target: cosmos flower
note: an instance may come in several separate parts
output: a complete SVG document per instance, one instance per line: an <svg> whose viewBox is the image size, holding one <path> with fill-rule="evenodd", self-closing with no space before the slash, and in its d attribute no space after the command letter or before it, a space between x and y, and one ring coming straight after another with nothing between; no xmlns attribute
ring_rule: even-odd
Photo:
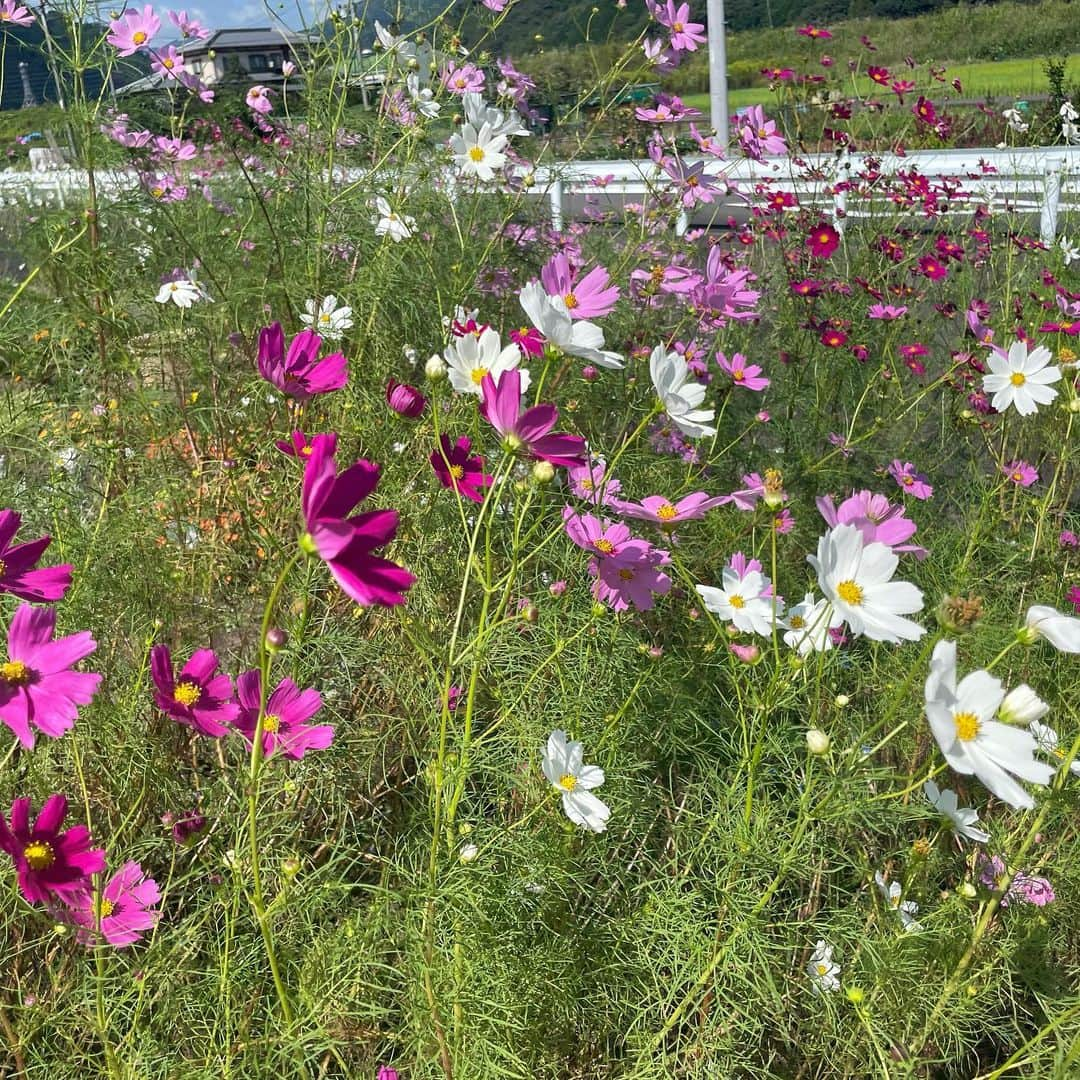
<svg viewBox="0 0 1080 1080"><path fill-rule="evenodd" d="M8 628L8 659L0 665L0 721L6 724L27 749L33 748L36 738L31 726L56 739L73 726L79 706L91 703L101 680L100 674L72 671L74 665L95 651L96 643L88 631L53 640L57 610L22 604L17 609Z"/></svg>
<svg viewBox="0 0 1080 1080"><path fill-rule="evenodd" d="M585 459L585 441L579 436L551 432L559 416L555 406L548 404L536 405L521 412L521 373L515 369L509 369L497 385L490 374L484 376L481 386L482 391L481 414L503 438L503 447L511 452L548 461L554 466L573 467L583 464Z"/></svg>
<svg viewBox="0 0 1080 1080"><path fill-rule="evenodd" d="M816 994L839 991L841 967L833 961L833 946L829 945L823 940L818 940L807 966L807 971L811 978L811 986Z"/></svg>
<svg viewBox="0 0 1080 1080"><path fill-rule="evenodd" d="M903 616L920 611L923 606L923 593L913 584L891 580L900 560L890 547L877 541L867 544L857 526L842 524L831 529L819 539L817 554L806 557L816 571L821 589L837 613L856 635L896 643L905 640L918 640L925 632L924 628Z"/></svg>
<svg viewBox="0 0 1080 1080"><path fill-rule="evenodd" d="M806 239L806 246L812 257L819 259L827 258L839 248L840 236L836 229L826 223L820 222Z"/></svg>
<svg viewBox="0 0 1080 1080"><path fill-rule="evenodd" d="M91 875L103 872L105 868L105 855L102 849L90 847L90 830L82 824L60 832L67 810L67 800L62 794L54 794L47 799L34 823L30 824L30 798L19 798L12 803L9 822L0 817L0 849L10 855L15 865L20 891L30 904L44 903L77 895L89 888Z"/></svg>
<svg viewBox="0 0 1080 1080"><path fill-rule="evenodd" d="M1053 776L1055 769L1035 759L1036 741L1029 731L1001 723L993 718L1006 695L1001 682L986 671L976 670L956 683L956 642L941 641L935 647L925 688L926 714L933 734L951 768L962 775L976 775L991 792L1016 808L1032 808L1035 801L1015 778L1045 786Z"/></svg>
<svg viewBox="0 0 1080 1080"><path fill-rule="evenodd" d="M875 882L888 907L896 913L905 931L916 931L922 928L914 918L918 912L918 905L913 901L902 901L902 885L897 881L887 883L881 871L875 871Z"/></svg>
<svg viewBox="0 0 1080 1080"><path fill-rule="evenodd" d="M187 309L197 302L203 300L213 302L198 283L189 279L178 279L163 283L155 297L156 303L163 304L171 302L180 309Z"/></svg>
<svg viewBox="0 0 1080 1080"><path fill-rule="evenodd" d="M268 694L263 721L263 752L266 758L279 751L286 759L301 760L307 751L327 748L333 740L334 729L332 725L309 725L308 721L322 708L322 698L315 689L300 690L291 679L285 678ZM234 725L250 747L253 742L260 710L261 676L259 670L252 670L237 676L237 694L239 713Z"/></svg>
<svg viewBox="0 0 1080 1080"><path fill-rule="evenodd" d="M1058 650L1065 653L1080 653L1080 619L1062 614L1055 609L1045 605L1034 605L1028 608L1025 619L1025 636L1030 643L1039 638L1045 639Z"/></svg>
<svg viewBox="0 0 1080 1080"><path fill-rule="evenodd" d="M34 569L51 542L51 537L47 536L18 544L12 543L21 524L21 515L12 509L0 510L0 593L7 592L23 600L41 603L51 603L61 600L70 586L73 567L69 564Z"/></svg>
<svg viewBox="0 0 1080 1080"><path fill-rule="evenodd" d="M905 516L905 509L902 504L892 504L885 496L865 490L854 492L837 507L830 496L819 497L815 503L827 525L850 524L858 527L866 543L878 542L886 544L897 554L911 553L921 560L929 554L925 548L908 542L917 530L917 524Z"/></svg>
<svg viewBox="0 0 1080 1080"><path fill-rule="evenodd" d="M619 354L605 349L603 332L600 327L584 318L573 320L562 296L549 296L541 282L531 282L520 291L519 301L527 316L548 342L566 354L578 357L605 369L618 369L623 367L623 359Z"/></svg>
<svg viewBox="0 0 1080 1080"><path fill-rule="evenodd" d="M128 861L103 885L99 902L95 903L94 890L86 890L66 901L66 909L59 915L79 927L78 937L81 943L92 946L98 942L98 932L107 944L119 948L126 947L141 940L145 931L151 929L157 924L160 914L156 909L161 900L161 894L155 881L148 877L138 862Z"/></svg>
<svg viewBox="0 0 1080 1080"><path fill-rule="evenodd" d="M461 132L451 136L450 145L456 165L464 176L473 176L484 182L491 182L495 177L495 171L506 165L507 157L505 152L509 140L505 134L495 134L488 124L483 124L479 130L467 123L462 126Z"/></svg>
<svg viewBox="0 0 1080 1080"><path fill-rule="evenodd" d="M497 386L505 372L519 367L523 355L516 344L511 343L503 347L498 332L489 326L481 331L454 338L446 348L445 355L450 383L455 391L480 398L483 379L490 375ZM529 388L531 377L526 369L521 374L523 392Z"/></svg>
<svg viewBox="0 0 1080 1080"><path fill-rule="evenodd" d="M416 221L412 216L398 214L384 197L378 196L375 201L375 213L372 219L375 229L376 236L389 236L394 242L400 242L410 238L416 228Z"/></svg>
<svg viewBox="0 0 1080 1080"><path fill-rule="evenodd" d="M716 429L709 424L715 417L714 409L700 409L705 397L706 387L692 378L685 358L675 351L670 352L662 345L657 345L650 354L650 373L655 391L664 410L674 425L691 439L716 434Z"/></svg>
<svg viewBox="0 0 1080 1080"><path fill-rule="evenodd" d="M550 735L542 755L542 769L545 776L555 790L560 793L563 809L570 821L598 833L605 831L611 813L609 807L593 794L591 790L603 785L605 778L603 768L583 765L583 744L567 738L565 731L556 728Z"/></svg>
<svg viewBox="0 0 1080 1080"><path fill-rule="evenodd" d="M1061 379L1061 369L1051 364L1052 356L1048 348L1039 346L1030 351L1025 341L1015 341L1007 351L993 344L986 363L990 370L983 378L983 390L992 395L991 402L999 413L1013 406L1021 416L1026 416L1037 412L1039 406L1049 404L1057 397L1058 391L1051 385Z"/></svg>
<svg viewBox="0 0 1080 1080"><path fill-rule="evenodd" d="M1015 460L1001 466L1001 472L1009 482L1026 489L1039 481L1039 473L1033 466L1026 462L1019 460Z"/></svg>
<svg viewBox="0 0 1080 1080"><path fill-rule="evenodd" d="M339 306L336 295L328 294L319 304L313 299L305 300L305 311L299 315L301 324L316 331L324 340L332 342L340 340L345 331L353 327L352 310L350 306Z"/></svg>
<svg viewBox="0 0 1080 1080"><path fill-rule="evenodd" d="M14 0L4 0L0 5L0 26L6 23L12 25L23 27L31 25L34 21L34 17L26 7L20 5Z"/></svg>
<svg viewBox="0 0 1080 1080"><path fill-rule="evenodd" d="M607 269L602 266L595 267L579 279L577 270L571 264L565 252L558 252L541 268L541 282L547 295L561 299L570 318L574 320L600 318L610 314L619 298L619 286L611 284Z"/></svg>
<svg viewBox="0 0 1080 1080"><path fill-rule="evenodd" d="M888 472L905 493L921 501L929 500L933 494L933 487L929 484L927 476L916 471L914 465L910 462L903 462L895 458L888 468Z"/></svg>
<svg viewBox="0 0 1080 1080"><path fill-rule="evenodd" d="M248 107L254 113L260 116L268 115L272 111L273 107L270 95L272 91L265 85L253 85L246 91L245 100Z"/></svg>
<svg viewBox="0 0 1080 1080"><path fill-rule="evenodd" d="M927 780L923 785L924 794L937 811L950 822L953 833L958 839L967 839L984 844L990 838L988 833L975 827L978 821L978 813L973 809L959 807L957 794L949 789L940 790L933 780Z"/></svg>
<svg viewBox="0 0 1080 1080"><path fill-rule="evenodd" d="M783 639L786 645L796 650L803 658L813 652L824 652L833 648L834 643L829 631L841 624L841 619L826 599L817 600L812 592L807 592L802 601L788 608L784 617L777 622L784 630Z"/></svg>
<svg viewBox="0 0 1080 1080"><path fill-rule="evenodd" d="M155 685L154 702L166 715L201 734L212 737L222 737L228 733L239 712L239 708L233 700L233 680L225 673L218 674L219 661L212 649L197 650L182 668L178 677L174 676L170 650L164 645L155 645L151 651L151 675Z"/></svg>
<svg viewBox="0 0 1080 1080"><path fill-rule="evenodd" d="M466 436L460 436L454 445L445 433L440 436L441 451L437 448L430 456L431 465L442 485L453 490L458 494L478 504L484 502L484 494L481 489L490 486L493 477L483 471L483 459L479 456L470 456L471 440Z"/></svg>
<svg viewBox="0 0 1080 1080"><path fill-rule="evenodd" d="M130 56L140 49L145 48L160 29L160 20L155 16L152 6L148 4L143 7L141 13L135 8L125 11L122 16L110 21L106 42L117 49L119 57Z"/></svg>
<svg viewBox="0 0 1080 1080"><path fill-rule="evenodd" d="M340 389L347 384L348 376L347 361L343 353L335 353L320 359L318 355L322 345L322 337L310 329L302 331L293 338L286 353L284 333L280 323L275 322L260 331L257 362L260 375L284 394L298 401L305 401L314 396Z"/></svg>
<svg viewBox="0 0 1080 1080"><path fill-rule="evenodd" d="M636 503L628 501L617 500L613 508L623 516L651 522L667 530L684 521L701 518L709 510L724 504L728 498L724 496L709 497L705 492L696 492L675 501L661 495L648 496Z"/></svg>
<svg viewBox="0 0 1080 1080"><path fill-rule="evenodd" d="M735 386L758 392L762 391L770 385L770 380L761 374L763 369L758 365L748 364L745 357L740 353L734 353L730 360L721 352L717 352L716 359L718 366L730 376Z"/></svg>
<svg viewBox="0 0 1080 1080"><path fill-rule="evenodd" d="M732 623L737 629L765 636L771 635L774 616L782 614L784 605L774 597L770 581L762 572L761 563L755 559L747 559L742 552L737 552L723 569L720 587L697 585L696 589L707 609L724 621Z"/></svg>

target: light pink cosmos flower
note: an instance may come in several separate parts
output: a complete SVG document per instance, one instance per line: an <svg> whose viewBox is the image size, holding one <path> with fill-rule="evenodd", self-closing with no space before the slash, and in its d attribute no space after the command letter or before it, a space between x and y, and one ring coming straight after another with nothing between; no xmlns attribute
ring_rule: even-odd
<svg viewBox="0 0 1080 1080"><path fill-rule="evenodd" d="M740 143L748 157L759 160L766 155L785 155L787 151L786 141L778 131L775 121L768 119L761 105L752 105L741 118L739 133Z"/></svg>
<svg viewBox="0 0 1080 1080"><path fill-rule="evenodd" d="M668 552L652 547L644 541L637 541L636 545L625 549L620 559L594 559L590 565L590 572L596 576L593 589L596 598L617 612L628 610L631 606L640 611L652 610L654 604L654 595L666 595L671 589L671 578L659 568L668 565L671 560Z"/></svg>
<svg viewBox="0 0 1080 1080"><path fill-rule="evenodd" d="M561 298L571 319L592 319L609 315L619 298L620 293L619 286L611 284L607 269L602 266L595 267L579 280L577 276L580 271L571 264L567 256L561 252L554 255L541 270L541 282L548 296Z"/></svg>
<svg viewBox="0 0 1080 1080"><path fill-rule="evenodd" d="M657 21L669 29L671 48L677 52L686 51L696 51L698 45L705 43L704 24L690 21L691 12L689 3L682 3L677 8L673 0L666 0L665 6L655 8Z"/></svg>
<svg viewBox="0 0 1080 1080"><path fill-rule="evenodd" d="M444 86L451 94L460 95L471 93L482 94L484 89L486 77L484 71L475 65L470 63L463 65L459 68L451 61L444 70L441 77Z"/></svg>
<svg viewBox="0 0 1080 1080"><path fill-rule="evenodd" d="M648 546L646 542L633 537L628 527L624 524L598 518L590 514L579 514L568 505L563 512L564 528L569 539L577 546L598 558L619 560L627 552L636 553L642 545Z"/></svg>
<svg viewBox="0 0 1080 1080"><path fill-rule="evenodd" d="M656 104L653 108L637 107L635 113L636 118L643 121L657 123L667 123L678 122L692 117L696 118L702 115L701 111L684 103L677 95L669 95L661 92L656 98Z"/></svg>
<svg viewBox="0 0 1080 1080"><path fill-rule="evenodd" d="M151 64L152 70L167 79L177 79L185 71L183 54L177 51L174 46L170 45L164 49L157 52L153 57Z"/></svg>
<svg viewBox="0 0 1080 1080"><path fill-rule="evenodd" d="M193 38L204 40L210 36L210 31L203 27L196 19L189 19L186 10L180 11L171 10L167 13L169 19L177 29L182 37L186 39Z"/></svg>
<svg viewBox="0 0 1080 1080"><path fill-rule="evenodd" d="M886 496L866 490L854 492L837 507L830 496L818 497L816 503L819 511L830 528L843 524L853 525L860 530L865 543L879 542L888 545L896 554L911 553L921 560L930 553L925 548L908 542L918 529L916 523L905 517L905 509L902 504L891 504Z"/></svg>
<svg viewBox="0 0 1080 1080"><path fill-rule="evenodd" d="M148 46L150 41L160 30L160 21L154 13L151 5L146 4L141 13L135 9L127 11L121 17L110 22L106 42L118 49L118 56L123 57L132 55L140 49Z"/></svg>
<svg viewBox="0 0 1080 1080"><path fill-rule="evenodd" d="M323 706L320 694L314 689L301 690L291 679L285 678L270 692L266 701L263 728L263 753L268 758L277 751L285 757L295 760L302 759L308 750L324 749L330 746L334 735L334 725L311 725L307 724ZM234 723L250 747L253 743L260 708L261 674L257 669L240 674L237 679L237 697L240 708L239 716Z"/></svg>
<svg viewBox="0 0 1080 1080"><path fill-rule="evenodd" d="M567 476L571 492L576 497L597 506L614 505L619 501L615 498L621 489L621 482L608 475L605 460L593 456L588 463L569 469Z"/></svg>
<svg viewBox="0 0 1080 1080"><path fill-rule="evenodd" d="M741 353L735 353L729 360L723 352L716 352L717 365L730 376L734 384L749 390L759 392L767 388L770 384L770 380L761 374L763 369L759 365L747 364L746 359Z"/></svg>
<svg viewBox="0 0 1080 1080"><path fill-rule="evenodd" d="M122 948L138 942L143 936L144 931L151 929L157 924L160 914L156 909L161 900L161 894L155 881L147 876L138 862L128 861L102 888L100 903L96 905L93 890L86 890L68 900L66 910L58 910L56 915L78 927L77 937L80 943L91 946L99 943L99 935L111 946Z"/></svg>
<svg viewBox="0 0 1080 1080"><path fill-rule="evenodd" d="M724 503L731 503L740 511L748 512L754 510L757 503L765 495L765 484L761 475L756 473L742 475L742 483L747 486L722 497Z"/></svg>
<svg viewBox="0 0 1080 1080"><path fill-rule="evenodd" d="M270 113L273 107L270 97L270 91L268 87L261 85L256 85L249 88L245 96L246 105L255 113L261 115L266 115Z"/></svg>
<svg viewBox="0 0 1080 1080"><path fill-rule="evenodd" d="M1033 466L1023 460L1015 460L1000 467L1006 479L1020 487L1027 488L1039 481L1039 473Z"/></svg>
<svg viewBox="0 0 1080 1080"><path fill-rule="evenodd" d="M870 319L889 321L897 319L908 313L908 309L905 305L897 306L878 303L871 306L868 311L867 316Z"/></svg>
<svg viewBox="0 0 1080 1080"><path fill-rule="evenodd" d="M95 651L96 643L88 631L53 640L57 610L22 604L16 610L8 630L8 660L0 665L0 720L8 726L25 748L32 749L36 741L31 725L50 737L57 738L74 725L79 706L89 704L96 692L101 680L101 674L71 671L74 665Z"/></svg>
<svg viewBox="0 0 1080 1080"><path fill-rule="evenodd" d="M887 471L902 489L906 493L917 499L925 501L931 498L933 494L933 488L929 483L926 475L916 472L913 464L895 459L889 466Z"/></svg>
<svg viewBox="0 0 1080 1080"><path fill-rule="evenodd" d="M34 17L25 6L20 6L15 0L4 0L0 5L0 26L6 23L22 27L31 25L34 21Z"/></svg>
<svg viewBox="0 0 1080 1080"><path fill-rule="evenodd" d="M704 492L696 492L674 501L660 495L647 496L638 503L618 500L613 508L623 516L652 522L667 530L680 522L703 517L708 510L724 504L730 498L725 496L709 496Z"/></svg>

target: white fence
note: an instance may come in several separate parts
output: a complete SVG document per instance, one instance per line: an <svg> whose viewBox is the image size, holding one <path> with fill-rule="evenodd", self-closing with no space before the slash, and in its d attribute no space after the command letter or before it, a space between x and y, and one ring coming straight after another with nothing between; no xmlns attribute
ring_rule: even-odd
<svg viewBox="0 0 1080 1080"><path fill-rule="evenodd" d="M1035 148L919 151L904 155L886 154L815 155L721 162L714 159L688 158L687 163L706 160L711 173L724 175L732 190L680 214L677 226L680 234L692 225L707 226L747 217L747 200L736 192L752 192L758 185L793 193L802 205L816 205L842 228L846 221L881 214L896 214L897 172L917 173L933 186L949 185L955 193L942 207L945 214L969 213L975 204L986 204L994 214L1007 212L1038 219L1040 238L1053 243L1063 214L1080 212L1080 146ZM651 161L618 160L559 163L534 169L530 194L549 203L553 226L561 231L565 222L582 216L587 209L613 210L671 187L671 180ZM40 173L0 171L0 200L10 205L63 206L83 198L88 180L84 171L66 168ZM106 198L135 190L140 182L134 170L103 171L97 175L99 193ZM363 177L362 169L342 169L341 180L352 184ZM836 188L846 180L858 186L857 199ZM876 174L869 179L859 179L871 167Z"/></svg>

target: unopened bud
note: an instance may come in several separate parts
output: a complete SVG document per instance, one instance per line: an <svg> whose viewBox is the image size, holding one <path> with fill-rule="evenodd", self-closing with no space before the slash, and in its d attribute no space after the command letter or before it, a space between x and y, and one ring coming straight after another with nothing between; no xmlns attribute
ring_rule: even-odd
<svg viewBox="0 0 1080 1080"><path fill-rule="evenodd" d="M425 374L428 379L434 382L443 379L446 375L446 364L442 357L438 354L433 354L427 361L425 365Z"/></svg>
<svg viewBox="0 0 1080 1080"><path fill-rule="evenodd" d="M820 756L826 754L830 750L831 741L827 733L819 729L813 728L806 732L806 743L808 752L816 756Z"/></svg>
<svg viewBox="0 0 1080 1080"><path fill-rule="evenodd" d="M292 879L299 873L301 866L300 860L293 855L282 860L282 872L286 878Z"/></svg>
<svg viewBox="0 0 1080 1080"><path fill-rule="evenodd" d="M834 703L837 708L845 708L850 702L850 697L847 695L842 693L835 696Z"/></svg>
<svg viewBox="0 0 1080 1080"><path fill-rule="evenodd" d="M274 627L267 630L265 641L265 645L268 652L275 654L279 652L284 648L288 641L288 635L286 631L280 628Z"/></svg>
<svg viewBox="0 0 1080 1080"><path fill-rule="evenodd" d="M554 467L550 462L541 460L535 463L532 469L532 476L536 483L543 485L549 484L554 479L555 473Z"/></svg>
<svg viewBox="0 0 1080 1080"><path fill-rule="evenodd" d="M461 846L459 854L459 859L464 865L472 862L478 857L479 849L477 845L473 843L466 843Z"/></svg>

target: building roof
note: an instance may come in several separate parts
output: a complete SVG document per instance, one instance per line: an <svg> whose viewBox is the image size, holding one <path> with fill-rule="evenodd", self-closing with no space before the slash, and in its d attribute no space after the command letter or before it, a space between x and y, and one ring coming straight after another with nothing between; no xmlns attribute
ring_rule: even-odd
<svg viewBox="0 0 1080 1080"><path fill-rule="evenodd" d="M209 38L203 40L197 39L189 39L177 46L177 51L186 54L206 52L210 50L236 49L255 50L310 43L316 36L306 33L260 27L247 28L222 29L212 32Z"/></svg>

